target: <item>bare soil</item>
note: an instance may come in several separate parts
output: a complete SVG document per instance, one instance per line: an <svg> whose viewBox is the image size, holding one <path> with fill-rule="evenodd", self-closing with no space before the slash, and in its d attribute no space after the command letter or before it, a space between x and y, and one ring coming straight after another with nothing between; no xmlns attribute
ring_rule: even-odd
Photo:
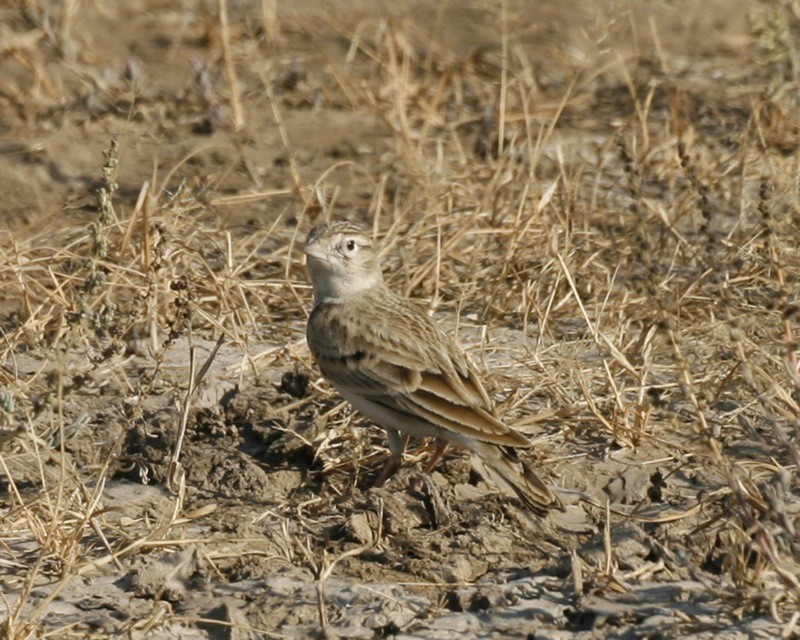
<svg viewBox="0 0 800 640"><path fill-rule="evenodd" d="M800 419L796 337L798 256L798 9L793 3L710 0L706 2L291 2L202 2L26 2L0 11L0 637L262 638L272 637L753 638L800 636ZM529 432L536 445L524 455L563 497L567 510L538 520L496 486L477 458L452 450L429 477L421 474L429 443L411 442L403 469L381 489L371 485L387 456L383 432L360 419L320 378L305 345L304 328L311 301L298 244L312 224L332 215L367 221L385 243L387 280L435 314L480 365L505 418Z"/></svg>

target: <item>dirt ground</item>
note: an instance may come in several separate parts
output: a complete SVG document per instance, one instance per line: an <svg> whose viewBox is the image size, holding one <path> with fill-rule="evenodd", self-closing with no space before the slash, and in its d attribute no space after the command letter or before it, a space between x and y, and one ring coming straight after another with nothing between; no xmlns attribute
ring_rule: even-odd
<svg viewBox="0 0 800 640"><path fill-rule="evenodd" d="M435 2L21 0L0 10L0 638L267 638L278 637L507 638L790 638L800 636L800 379L796 344L799 206L800 6L796 2L692 1ZM503 417L531 435L536 445L524 455L564 500L567 510L539 519L498 488L478 458L452 450L429 477L421 471L431 443L411 442L401 471L381 489L370 486L388 455L384 433L363 421L324 383L307 350L304 331L311 300L299 244L312 224L334 216L370 223L384 246L389 285L416 300L453 332L483 372Z"/></svg>

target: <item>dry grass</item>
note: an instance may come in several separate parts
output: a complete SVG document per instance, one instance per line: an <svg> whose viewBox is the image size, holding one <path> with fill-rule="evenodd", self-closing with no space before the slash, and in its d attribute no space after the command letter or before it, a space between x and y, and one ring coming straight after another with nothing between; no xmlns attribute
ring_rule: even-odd
<svg viewBox="0 0 800 640"><path fill-rule="evenodd" d="M762 612L792 629L800 600L800 540L797 533L800 423L796 284L800 275L796 112L797 54L787 33L797 29L796 18L783 4L753 13L750 37L720 78L703 58L687 66L659 33L659 23L630 13L606 14L600 7L578 50L552 48L548 65L531 56L525 18L511 4L484 10L497 44L456 56L411 19L365 18L354 26L329 13L316 21L349 44L339 57L305 26L263 1L260 34L221 0L220 16L195 16L189 29L208 30L215 71L197 70L197 86L184 98L211 128L236 131L264 119L281 132L286 180L275 189L255 179L248 190L226 191L224 174L249 171L243 155L220 171L191 170L193 157L159 168L124 196L117 185L126 144L109 140L96 199L78 215L58 214L0 236L0 291L3 301L0 383L0 474L3 491L0 533L5 638L33 637L49 604L69 582L111 566L124 573L131 558L193 543L185 524L209 514L188 510L179 449L172 452L173 509L166 519L120 524L103 508L105 486L129 460L123 454L126 434L149 420L151 403L172 404L187 429L203 357L177 379L166 374L168 352L177 344L222 338L244 353L243 381L267 365L317 376L302 345L302 324L310 305L298 246L311 224L341 214L367 221L384 242L390 284L447 318L459 315L461 339L487 367L506 416L522 420L538 413L543 449L591 459L647 450L653 475L641 503L626 506L630 518L677 525L654 535L654 555L663 566L687 566L736 617ZM28 27L12 24L2 50L30 75L24 85L2 87L3 109L27 109L40 124L63 95L45 46L54 43L79 76L97 78L87 42L78 41L74 12L96 9L63 2L59 17L28 1ZM296 102L307 98L313 106L364 115L383 124L385 135L363 154L355 148L323 169L306 161L284 125ZM347 415L315 381L313 395L285 413L291 417L319 399L336 435L311 443L332 485L342 488L376 450L364 439L350 454L336 449L351 438ZM282 48L305 43L324 69L309 88L275 84ZM616 584L623 589L642 576L618 570L609 528L605 565L582 568L581 586ZM286 542L290 562L313 564L320 590L334 566L299 539ZM76 444L103 418L115 424L110 438L91 431L91 465L75 464ZM107 99L130 100L121 79L101 88ZM602 501L595 477L574 488ZM114 407L97 418L100 394ZM625 518L594 510L598 523ZM30 598L41 585L49 585L45 598ZM674 538L691 540L680 555ZM257 56L267 56L273 68L259 67ZM258 223L243 222L260 206ZM130 630L149 628L141 619Z"/></svg>

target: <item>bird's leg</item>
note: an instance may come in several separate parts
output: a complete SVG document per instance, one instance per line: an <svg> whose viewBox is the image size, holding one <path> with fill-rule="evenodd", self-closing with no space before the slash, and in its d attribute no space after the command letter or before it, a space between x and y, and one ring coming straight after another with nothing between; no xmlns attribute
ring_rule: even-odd
<svg viewBox="0 0 800 640"><path fill-rule="evenodd" d="M435 448L433 453L424 468L424 474L430 474L436 464L442 457L448 445L449 444L445 441L436 438L435 443Z"/></svg>
<svg viewBox="0 0 800 640"><path fill-rule="evenodd" d="M394 475L401 466L402 458L406 445L405 440L398 431L391 429L387 429L388 442L390 453L390 457L380 474L373 484L374 487L380 487L390 478Z"/></svg>
<svg viewBox="0 0 800 640"><path fill-rule="evenodd" d="M401 459L393 457L392 455L386 463L377 479L374 481L372 486L378 488L382 486L390 478L397 472L401 465Z"/></svg>

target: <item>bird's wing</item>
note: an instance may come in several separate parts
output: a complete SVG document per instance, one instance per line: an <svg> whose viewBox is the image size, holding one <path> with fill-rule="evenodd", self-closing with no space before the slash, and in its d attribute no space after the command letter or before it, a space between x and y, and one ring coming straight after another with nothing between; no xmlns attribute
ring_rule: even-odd
<svg viewBox="0 0 800 640"><path fill-rule="evenodd" d="M364 396L389 408L421 419L446 430L482 441L511 446L530 446L530 440L495 417L489 397L474 368L463 353L445 332L412 303L385 290L383 295L355 303L322 302L314 310L308 324L308 340L310 348L324 374L335 387Z"/></svg>

